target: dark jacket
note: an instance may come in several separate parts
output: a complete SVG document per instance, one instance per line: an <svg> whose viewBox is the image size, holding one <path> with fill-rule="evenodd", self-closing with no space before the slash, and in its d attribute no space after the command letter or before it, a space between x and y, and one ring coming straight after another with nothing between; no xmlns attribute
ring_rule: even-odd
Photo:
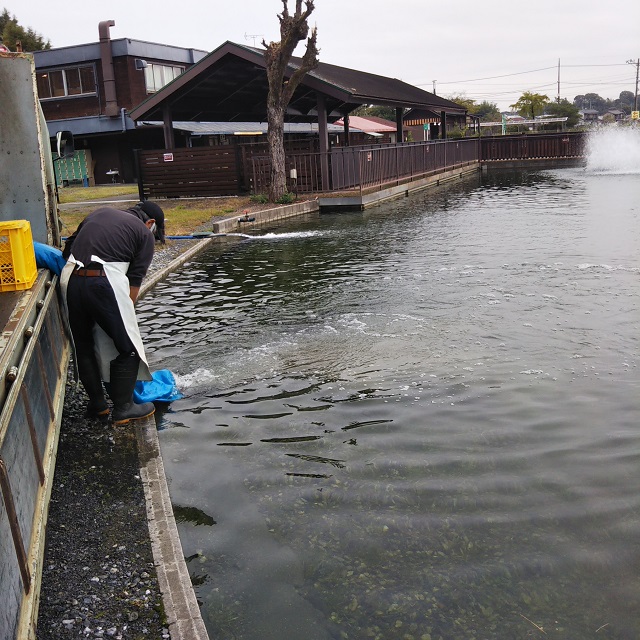
<svg viewBox="0 0 640 640"><path fill-rule="evenodd" d="M74 258L87 266L92 263L92 256L96 256L105 262L129 262L127 274L131 287L139 287L152 261L154 249L154 236L140 219L128 212L109 207L101 207L87 216L67 240L63 252L63 257L67 260L72 252Z"/></svg>

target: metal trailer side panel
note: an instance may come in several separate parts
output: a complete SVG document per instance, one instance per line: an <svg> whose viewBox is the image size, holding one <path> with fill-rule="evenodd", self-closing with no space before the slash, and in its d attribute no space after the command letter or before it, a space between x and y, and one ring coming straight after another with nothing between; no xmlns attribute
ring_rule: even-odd
<svg viewBox="0 0 640 640"><path fill-rule="evenodd" d="M30 54L0 53L0 89L2 117L0 123L0 221L26 220L30 222L33 240L43 243L52 243L56 239L48 220L55 209L52 189L48 184L47 171L52 172L50 146L47 129L43 119L37 93L34 61Z"/></svg>
<svg viewBox="0 0 640 640"><path fill-rule="evenodd" d="M14 334L20 339L9 341L0 358L0 370L5 372L7 390L0 413L0 638L8 640L34 640L35 636L43 558L46 522L60 428L70 344L65 330L55 276L52 280L48 271L42 269L33 288L21 296L27 303L16 319Z"/></svg>

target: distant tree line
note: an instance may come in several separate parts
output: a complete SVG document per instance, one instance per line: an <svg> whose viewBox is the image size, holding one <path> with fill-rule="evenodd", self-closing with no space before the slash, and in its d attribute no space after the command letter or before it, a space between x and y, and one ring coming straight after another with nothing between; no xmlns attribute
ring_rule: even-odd
<svg viewBox="0 0 640 640"><path fill-rule="evenodd" d="M634 102L634 94L630 91L622 91L617 99L606 99L594 93L576 96L572 102L566 99L562 99L558 101L551 100L547 95L530 92L524 92L516 102L509 107L525 118L533 119L538 116L544 115L568 118L565 125L569 128L574 127L580 119L580 111L587 109L595 109L599 115L604 115L609 109L618 109L629 115L632 110ZM481 122L498 121L502 118L496 104L484 101L476 105L475 101L464 96L454 96L447 98L466 108L470 114L479 115Z"/></svg>
<svg viewBox="0 0 640 640"><path fill-rule="evenodd" d="M582 95L575 96L573 103L579 110L590 109L597 110L600 116L610 109L618 109L628 114L633 110L634 100L634 93L630 91L623 91L619 94L619 98L613 100L604 98L595 93L589 93Z"/></svg>
<svg viewBox="0 0 640 640"><path fill-rule="evenodd" d="M5 7L3 11L0 15L0 36L4 45L11 51L16 51L19 42L23 51L28 52L50 49L52 44L42 36L29 27L26 28L20 25L16 17L11 15Z"/></svg>

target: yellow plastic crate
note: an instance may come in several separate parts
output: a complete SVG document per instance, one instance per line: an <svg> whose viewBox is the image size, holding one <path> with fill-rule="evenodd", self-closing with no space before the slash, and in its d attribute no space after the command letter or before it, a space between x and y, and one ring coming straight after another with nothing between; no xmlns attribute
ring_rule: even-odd
<svg viewBox="0 0 640 640"><path fill-rule="evenodd" d="M37 269L33 242L30 224L28 220L13 220L15 221L0 222L0 291L12 291L29 289L35 281L37 276Z"/></svg>

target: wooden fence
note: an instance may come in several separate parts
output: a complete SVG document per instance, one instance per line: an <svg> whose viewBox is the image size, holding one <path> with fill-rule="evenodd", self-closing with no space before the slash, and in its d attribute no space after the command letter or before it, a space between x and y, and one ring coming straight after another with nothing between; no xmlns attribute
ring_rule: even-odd
<svg viewBox="0 0 640 640"><path fill-rule="evenodd" d="M189 197L235 195L239 193L256 192L253 185L253 157L257 155L265 156L268 152L268 147L265 141L238 145L222 145L169 150L137 151L137 158L140 199L159 197ZM286 141L285 148L286 153L313 152L317 145L314 139Z"/></svg>
<svg viewBox="0 0 640 640"><path fill-rule="evenodd" d="M240 165L237 153L237 147L223 146L151 151L138 151L139 189L141 199L160 197L184 197L215 196L237 194L240 188Z"/></svg>

